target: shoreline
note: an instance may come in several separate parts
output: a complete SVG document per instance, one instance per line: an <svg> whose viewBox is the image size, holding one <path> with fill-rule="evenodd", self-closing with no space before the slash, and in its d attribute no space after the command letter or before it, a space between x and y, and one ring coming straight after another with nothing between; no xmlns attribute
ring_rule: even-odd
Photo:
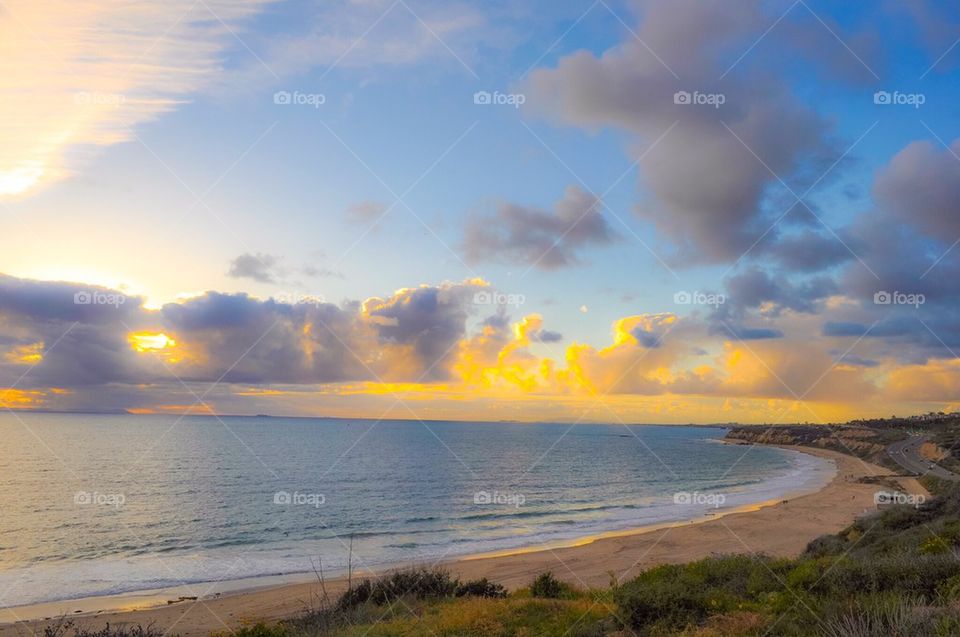
<svg viewBox="0 0 960 637"><path fill-rule="evenodd" d="M537 573L550 569L559 577L581 587L608 585L613 570L622 580L656 564L688 561L718 553L759 552L787 556L799 553L814 537L841 530L863 513L873 509L873 494L879 486L856 482L863 476L891 475L889 470L834 451L777 444L781 448L831 460L834 464L834 477L814 491L800 490L771 500L719 509L696 519L658 523L642 527L605 532L555 543L439 560L437 565L464 579L486 577L513 589L527 584ZM82 625L125 624L152 624L186 636L203 635L253 621L275 621L303 610L318 594L319 585L314 574L290 574L204 584L192 584L160 589L20 606L0 610L0 637L35 628L40 631L47 618L67 617ZM333 596L346 587L346 577L327 579L326 590ZM901 478L896 481L909 493L926 493L913 478ZM356 570L354 578L372 574L365 570ZM395 566L376 570L382 573L399 567Z"/></svg>

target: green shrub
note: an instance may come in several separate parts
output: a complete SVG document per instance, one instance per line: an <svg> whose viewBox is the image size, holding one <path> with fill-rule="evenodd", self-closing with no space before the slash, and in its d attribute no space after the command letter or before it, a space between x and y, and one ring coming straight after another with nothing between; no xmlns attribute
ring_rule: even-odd
<svg viewBox="0 0 960 637"><path fill-rule="evenodd" d="M43 637L63 637L72 630L72 637L162 637L167 633L151 625L144 627L140 625L133 626L123 625L113 627L107 622L103 628L93 629L75 625L73 621L61 617L43 628Z"/></svg>
<svg viewBox="0 0 960 637"><path fill-rule="evenodd" d="M938 535L934 535L922 542L918 549L921 554L941 554L949 552L953 546Z"/></svg>
<svg viewBox="0 0 960 637"><path fill-rule="evenodd" d="M847 610L837 615L824 618L824 634L829 637L909 637L925 635L937 635L936 628L940 618L936 609L923 605L920 601L896 596L859 599Z"/></svg>
<svg viewBox="0 0 960 637"><path fill-rule="evenodd" d="M539 575L532 583L530 587L530 592L533 597L555 599L566 598L572 596L574 592L572 587L556 578L549 570Z"/></svg>
<svg viewBox="0 0 960 637"><path fill-rule="evenodd" d="M826 572L823 578L814 588L815 592L822 595L843 595L881 593L896 593L929 601L936 597L938 584L960 574L960 562L951 554L941 554L925 555L905 554L868 559L844 559L838 562Z"/></svg>
<svg viewBox="0 0 960 637"><path fill-rule="evenodd" d="M634 628L642 630L657 625L674 629L681 629L689 625L701 623L713 611L720 611L725 609L711 607L706 591L691 586L677 578L649 579L645 581L634 581L621 587L614 596L622 612L622 617Z"/></svg>
<svg viewBox="0 0 960 637"><path fill-rule="evenodd" d="M269 626L262 623L258 623L252 626L245 626L234 630L228 633L223 633L223 637L287 637L289 634L287 628L284 624L277 624Z"/></svg>
<svg viewBox="0 0 960 637"><path fill-rule="evenodd" d="M456 597L474 596L488 598L505 598L507 595L507 591L502 585L488 581L486 577L478 580L474 580L458 584L455 593Z"/></svg>
<svg viewBox="0 0 960 637"><path fill-rule="evenodd" d="M848 549L849 543L842 535L825 535L817 538L810 542L805 549L805 556L814 558L835 555L842 555Z"/></svg>
<svg viewBox="0 0 960 637"><path fill-rule="evenodd" d="M338 609L350 609L369 602L379 605L395 602L399 598L410 596L419 599L450 597L455 595L459 582L452 578L448 572L441 570L432 570L420 568L403 571L397 571L376 580L365 579L342 594L336 605Z"/></svg>
<svg viewBox="0 0 960 637"><path fill-rule="evenodd" d="M948 603L953 602L960 599L960 575L955 575L938 583L936 587L936 593L939 600Z"/></svg>

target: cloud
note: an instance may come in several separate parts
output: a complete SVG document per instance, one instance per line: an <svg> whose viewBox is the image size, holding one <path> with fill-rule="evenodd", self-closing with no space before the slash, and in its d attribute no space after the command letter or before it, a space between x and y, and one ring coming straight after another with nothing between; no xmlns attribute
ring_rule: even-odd
<svg viewBox="0 0 960 637"><path fill-rule="evenodd" d="M902 321L887 321L871 325L852 322L845 322L829 321L824 324L823 331L823 336L842 337L888 337L905 335L910 332L909 327Z"/></svg>
<svg viewBox="0 0 960 637"><path fill-rule="evenodd" d="M835 236L826 232L808 230L803 232L780 236L774 241L762 243L760 250L764 256L778 263L788 271L801 272L816 272L844 264L855 258L856 251L860 247L857 241L842 231Z"/></svg>
<svg viewBox="0 0 960 637"><path fill-rule="evenodd" d="M428 60L444 62L462 69L458 60L472 60L486 33L487 17L475 7L466 3L434 2L429 1L398 3L387 0L365 0L361 2L328 2L315 5L310 15L300 18L301 28L275 35L262 45L261 57L266 60L271 72L283 75L301 75L317 67L353 69L408 66ZM270 79L265 69L251 64L246 73L256 78Z"/></svg>
<svg viewBox="0 0 960 637"><path fill-rule="evenodd" d="M885 386L914 387L900 371L905 367L925 370L940 390L925 393L940 399L955 371L949 360L930 356L938 352L933 334L924 338L919 323L899 314L867 333L870 323L854 319L857 312L869 317L868 309L848 300L825 304L839 320L823 323L821 316L787 308L758 322L752 313L718 331L716 318L656 313L628 316L613 322L611 342L602 348L577 341L543 358L540 345L559 342L561 334L546 329L543 316L531 313L512 323L502 307L491 316L477 316L475 298L489 286L480 280L403 288L389 295L335 305L318 301L286 303L239 294L211 292L150 310L136 296L115 305L76 301L77 284L0 277L0 386L7 406L35 407L181 410L209 390L211 404L200 408L243 413L296 402L307 410L306 397L367 396L367 405L378 404L376 397L403 392L435 405L458 396L462 399L594 400L601 395L617 401L656 396L682 405L709 398L855 404L883 394ZM96 287L97 300L120 292ZM960 337L956 327L942 336L948 343ZM943 317L942 324L960 324L954 312Z"/></svg>
<svg viewBox="0 0 960 637"><path fill-rule="evenodd" d="M220 71L227 49L237 43L229 32L258 11L267 0L212 0L198 4L185 0L145 4L118 0L90 1L56 0L40 3L29 0L9 0L0 14L0 75L3 79L3 91L0 97L0 136L5 140L0 150L0 198L22 195L71 175L93 150L134 139L131 130L179 106Z"/></svg>
<svg viewBox="0 0 960 637"><path fill-rule="evenodd" d="M783 275L772 275L768 272L757 267L751 267L730 277L726 283L726 303L715 313L719 317L742 317L747 310L761 309L766 316L776 316L785 310L812 313L816 311L820 301L838 292L838 287L833 278L825 276L814 276L801 279L797 282Z"/></svg>
<svg viewBox="0 0 960 637"><path fill-rule="evenodd" d="M496 262L534 267L544 270L552 270L579 263L579 250L592 245L605 245L614 241L615 236L602 212L602 204L598 198L575 186L569 186L565 191L563 198L556 203L553 210L549 211L506 203L501 205L494 216L475 216L468 220L463 244L466 260L471 263Z"/></svg>
<svg viewBox="0 0 960 637"><path fill-rule="evenodd" d="M889 211L902 223L914 227L917 231L949 245L960 238L960 161L957 157L960 152L960 139L953 141L949 149L939 148L929 141L916 141L909 144L895 155L889 163L878 175L873 189L874 197L881 209Z"/></svg>
<svg viewBox="0 0 960 637"><path fill-rule="evenodd" d="M338 269L322 268L310 265L301 267L300 272L304 275L309 277L328 278L330 277L344 279L345 275Z"/></svg>
<svg viewBox="0 0 960 637"><path fill-rule="evenodd" d="M589 129L615 128L640 139L633 153L647 153L640 163L642 184L654 197L637 205L637 214L653 223L677 250L677 261L687 264L736 260L769 231L768 240L777 237L773 222L784 210L767 208L786 183L795 191L813 175L819 176L837 153L828 122L793 96L787 81L762 51L736 61L770 23L759 3L692 0L666 3L639 2L642 15L637 38L632 37L599 55L584 50L562 57L555 68L534 71L524 87L531 110L561 123ZM714 103L677 103L677 94L714 99Z"/></svg>
<svg viewBox="0 0 960 637"><path fill-rule="evenodd" d="M299 267L287 267L281 265L282 258L274 255L259 253L254 254L244 253L231 261L226 275L235 278L245 278L261 283L270 284L286 282L295 274L316 278L345 278L344 274L338 269L324 268L310 264Z"/></svg>
<svg viewBox="0 0 960 637"><path fill-rule="evenodd" d="M895 11L904 13L910 17L919 28L923 38L922 42L930 58L931 71L942 73L956 68L960 55L956 46L960 21L956 17L955 7L949 1L925 0L916 0L908 3L890 3Z"/></svg>
<svg viewBox="0 0 960 637"><path fill-rule="evenodd" d="M784 333L778 329L768 328L754 328L739 326L726 326L727 333L735 340L758 340L782 338Z"/></svg>
<svg viewBox="0 0 960 637"><path fill-rule="evenodd" d="M860 87L873 84L887 73L884 42L877 25L866 25L861 31L850 31L823 10L815 11L807 6L797 4L789 12L790 20L783 20L776 30L776 38L788 45L776 63L785 67L800 60L803 65L811 65L828 79L834 79Z"/></svg>
<svg viewBox="0 0 960 637"><path fill-rule="evenodd" d="M563 340L563 335L558 332L547 330L538 330L529 334L530 340L534 342L545 343L555 343Z"/></svg>
<svg viewBox="0 0 960 637"><path fill-rule="evenodd" d="M245 253L232 260L227 275L234 278L247 278L262 283L275 283L276 268L279 262L279 258L272 255L259 253L255 254Z"/></svg>
<svg viewBox="0 0 960 637"><path fill-rule="evenodd" d="M387 205L381 202L368 200L356 203L349 206L346 212L347 220L354 223L365 224L369 224L378 221L388 209Z"/></svg>
<svg viewBox="0 0 960 637"><path fill-rule="evenodd" d="M392 297L385 299L377 298L369 299L363 304L362 315L374 326L380 346L388 353L394 353L408 363L402 369L380 366L385 377L392 378L398 375L414 375L428 381L447 378L446 364L453 358L453 348L465 334L465 323L468 316L468 303L472 303L474 293L485 286L479 282L471 282L463 285L423 286L398 290Z"/></svg>
<svg viewBox="0 0 960 637"><path fill-rule="evenodd" d="M34 281L2 276L0 280L0 321L4 325L0 347L0 388L13 381L29 367L25 389L40 387L70 387L123 383L130 384L184 382L267 383L325 383L364 380L434 381L448 378L458 342L466 336L466 325L475 292L487 287L481 280L402 289L390 296L337 306L317 301L292 304L256 299L247 295L211 292L176 303L168 303L158 311L144 309L138 297L125 298L115 291L68 283ZM133 333L163 334L167 337L155 351L135 351ZM95 294L92 302L74 300L78 291ZM124 298L122 303L107 304L105 298Z"/></svg>
<svg viewBox="0 0 960 637"><path fill-rule="evenodd" d="M861 357L856 355L842 352L832 351L831 354L840 356L839 363L871 368L881 365L878 361Z"/></svg>

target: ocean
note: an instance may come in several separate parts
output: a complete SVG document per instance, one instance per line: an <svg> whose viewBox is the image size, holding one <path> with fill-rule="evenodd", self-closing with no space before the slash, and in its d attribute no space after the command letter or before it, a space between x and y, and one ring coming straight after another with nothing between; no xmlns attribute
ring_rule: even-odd
<svg viewBox="0 0 960 637"><path fill-rule="evenodd" d="M832 462L779 448L722 445L723 428L694 427L390 421L264 417L205 417L7 413L0 415L0 607L254 577L311 572L321 561L327 576L345 572L351 552L354 570L447 560L466 555L572 542L578 538L661 523L702 518L711 513L815 490L833 478Z"/></svg>

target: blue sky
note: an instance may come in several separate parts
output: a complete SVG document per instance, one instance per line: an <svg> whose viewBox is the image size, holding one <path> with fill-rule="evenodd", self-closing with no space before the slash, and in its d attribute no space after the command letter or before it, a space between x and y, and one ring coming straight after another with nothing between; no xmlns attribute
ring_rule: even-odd
<svg viewBox="0 0 960 637"><path fill-rule="evenodd" d="M524 297L523 306L505 308L512 322L534 313L563 340L525 344L534 356L560 360L574 343L605 348L623 318L667 314L697 322L715 338L721 323L739 333L823 336L823 324L852 318L834 308L863 301L862 268L875 276L878 291L902 279L874 273L864 228L910 224L909 213L884 211L874 197L877 178L910 143L927 142L943 165L955 159L946 147L959 137L956 94L958 15L948 4L786 2L680 3L619 2L443 3L421 0L314 3L249 1L244 3L186 2L127 16L122 3L105 3L92 28L102 38L84 60L64 54L64 66L54 70L49 60L88 43L78 26L95 17L66 9L57 19L16 1L1 19L13 34L18 74L3 89L17 98L7 113L13 143L0 159L0 174L12 176L4 198L0 272L15 279L100 285L140 298L147 312L212 291L279 299L320 297L333 304L390 296L399 289L483 279L492 289ZM943 347L923 336L910 356L899 357L884 346L871 353L888 373L904 363L952 360L952 335L938 335ZM674 302L677 292L707 291L730 296L749 287L750 302L727 304L728 314ZM598 199L594 229L548 225L554 212L582 200ZM674 89L724 94L723 107L666 105ZM813 255L812 241L835 257L802 270L779 262L778 249ZM520 96L523 105L473 103L477 90ZM954 237L924 235L917 239L931 255L942 254ZM875 92L921 96L922 105L875 103ZM276 92L323 97L320 105L275 103ZM777 219L797 201L801 197L816 217ZM469 311L463 337L490 321L484 311ZM40 162L44 175L21 187L17 172ZM959 214L949 207L929 214L926 230ZM696 355L666 365L675 375L701 364ZM705 339L701 350L717 355L731 344ZM82 111L54 107L52 95L74 102ZM757 273L765 273L779 290L760 290ZM889 380L873 371L868 381L879 388ZM120 38L118 25L132 25L132 39ZM558 249L535 251L545 235ZM710 219L714 197L726 211ZM749 286L730 279L756 273ZM239 266L245 256L261 274Z"/></svg>

